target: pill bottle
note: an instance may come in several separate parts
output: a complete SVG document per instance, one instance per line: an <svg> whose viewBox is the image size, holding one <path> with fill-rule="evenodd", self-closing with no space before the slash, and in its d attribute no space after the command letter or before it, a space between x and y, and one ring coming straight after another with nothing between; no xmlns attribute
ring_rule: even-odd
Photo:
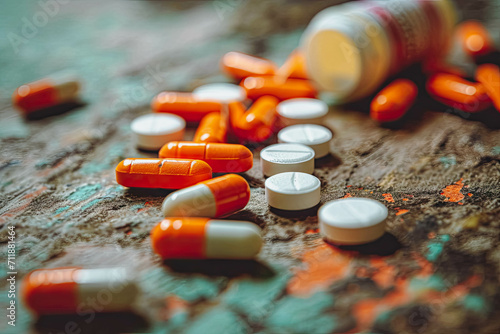
<svg viewBox="0 0 500 334"><path fill-rule="evenodd" d="M450 0L388 0L386 1L370 1L350 2L328 8L318 13L312 20L302 36L300 47L305 55L308 74L315 83L318 89L329 93L336 104L352 101L373 93L379 85L391 75L411 64L432 57L439 57L446 51L457 17L455 7Z"/></svg>

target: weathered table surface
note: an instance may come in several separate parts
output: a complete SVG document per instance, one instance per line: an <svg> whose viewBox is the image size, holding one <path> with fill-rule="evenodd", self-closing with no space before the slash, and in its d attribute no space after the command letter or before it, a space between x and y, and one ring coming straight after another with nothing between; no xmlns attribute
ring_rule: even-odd
<svg viewBox="0 0 500 334"><path fill-rule="evenodd" d="M143 292L133 314L34 318L19 304L15 329L7 325L3 314L0 321L0 333L47 333L72 332L70 320L85 332L290 333L374 332L381 333L496 333L500 328L500 293L498 289L500 270L500 131L490 127L498 115L487 115L485 123L450 112L422 112L400 127L391 129L378 126L363 111L331 110L327 123L334 133L330 156L317 161L315 175L322 181L322 202L343 197L367 197L382 201L389 209L387 235L366 246L335 248L324 243L318 235L316 209L294 214L269 209L265 200L262 174L258 163L260 146L255 151L255 167L243 175L251 184L251 201L245 209L228 218L253 221L263 229L265 245L257 261L172 261L164 264L151 252L149 231L161 218L159 207L167 191L133 191L115 184L114 167L123 158L154 156L136 150L131 139L130 120L149 111L150 97L162 90L191 89L203 83L227 80L216 71L219 57L229 50L257 52L280 63L297 44L302 30L255 39L230 30L233 1L221 12L213 1L186 7L179 3L141 2L137 1L96 3L76 2L57 6L44 24L41 4L12 2L2 5L1 33L11 37L1 40L0 113L0 240L3 254L7 254L7 226L15 225L17 250L16 265L18 283L24 274L36 268L75 265L89 267L122 265L134 270ZM84 106L61 115L27 122L9 104L13 88L67 67L77 72L84 83ZM6 261L2 260L0 288L6 289ZM1 310L8 303L7 292L1 292ZM185 139L191 138L195 129L190 128ZM37 23L30 32L26 22Z"/></svg>

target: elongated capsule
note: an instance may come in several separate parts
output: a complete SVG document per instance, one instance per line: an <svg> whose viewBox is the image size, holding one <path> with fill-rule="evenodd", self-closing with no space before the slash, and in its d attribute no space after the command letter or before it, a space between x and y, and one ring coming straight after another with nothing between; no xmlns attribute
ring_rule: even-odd
<svg viewBox="0 0 500 334"><path fill-rule="evenodd" d="M215 101L202 100L195 97L192 93L174 92L162 92L153 98L151 105L152 110L155 112L162 112L175 114L183 118L188 122L198 122L207 115L213 112L220 112L221 108L221 104L219 102Z"/></svg>
<svg viewBox="0 0 500 334"><path fill-rule="evenodd" d="M189 218L175 217L170 217L165 219L152 229L151 235L152 247L155 253L164 259L252 259L258 254L262 246L261 229L256 225L250 222L225 220L212 220L208 218L199 218L193 217Z"/></svg>
<svg viewBox="0 0 500 334"><path fill-rule="evenodd" d="M471 20L460 23L456 30L456 34L458 38L460 44L465 52L471 56L474 57L485 55L493 51L494 49L494 44L490 35L487 29L478 21L472 20Z"/></svg>
<svg viewBox="0 0 500 334"><path fill-rule="evenodd" d="M277 69L275 64L271 61L267 59L254 56L239 52L228 52L223 57L220 64L222 71L223 71L232 77L239 80L251 76L259 76L274 75Z"/></svg>
<svg viewBox="0 0 500 334"><path fill-rule="evenodd" d="M290 78L303 79L309 79L306 69L306 64L305 57L301 51L297 49L291 52L289 56L286 60L284 64L279 68L276 74L278 76L286 79Z"/></svg>
<svg viewBox="0 0 500 334"><path fill-rule="evenodd" d="M371 102L370 115L372 119L381 122L389 122L394 121L402 117L414 103L418 93L417 86L409 80L405 79L399 79L394 81L380 91Z"/></svg>
<svg viewBox="0 0 500 334"><path fill-rule="evenodd" d="M194 159L201 160L209 165L214 173L237 173L249 170L253 165L253 154L247 147L238 144L210 143L178 142L171 142L166 144L159 150L159 158L180 159Z"/></svg>
<svg viewBox="0 0 500 334"><path fill-rule="evenodd" d="M298 79L292 79L282 80L282 78L275 76L270 76L266 77L248 77L239 84L247 91L247 96L251 99L256 99L265 95L270 95L282 100L303 97L315 97L317 93L315 89L308 80Z"/></svg>
<svg viewBox="0 0 500 334"><path fill-rule="evenodd" d="M478 66L475 77L477 81L481 83L492 101L496 109L500 112L500 70L499 66L492 64L484 64L479 66Z"/></svg>
<svg viewBox="0 0 500 334"><path fill-rule="evenodd" d="M77 101L79 97L80 83L73 75L63 74L52 77L43 79L23 85L16 89L12 97L13 105L25 114L28 114L35 111L56 106L65 103L73 102Z"/></svg>
<svg viewBox="0 0 500 334"><path fill-rule="evenodd" d="M427 82L426 87L429 94L439 101L454 108L473 113L483 110L491 105L491 101L487 94L483 85L479 83L473 83L455 75L444 73L439 73L430 77Z"/></svg>
<svg viewBox="0 0 500 334"><path fill-rule="evenodd" d="M210 113L203 118L200 123L195 133L193 141L196 142L203 142L207 143L211 142L216 143L225 143L226 137L227 127L221 116L221 113Z"/></svg>
<svg viewBox="0 0 500 334"><path fill-rule="evenodd" d="M272 133L272 128L277 117L276 110L279 101L274 96L263 96L258 99L248 110L243 116L235 120L233 129L236 135L241 138L259 142L266 140Z"/></svg>
<svg viewBox="0 0 500 334"><path fill-rule="evenodd" d="M247 204L250 198L250 189L248 184L244 178L235 174L229 174L218 177L201 182L193 186L176 191L168 195L163 202L162 207L162 211L165 217L205 217L216 218L230 214L243 209Z"/></svg>
<svg viewBox="0 0 500 334"><path fill-rule="evenodd" d="M81 312L88 309L100 312L114 312L131 310L131 306L137 298L139 290L129 271L124 268L113 268L85 269L74 267L67 267L63 268L41 269L32 271L23 278L21 289L22 298L25 305L38 315L73 313Z"/></svg>
<svg viewBox="0 0 500 334"><path fill-rule="evenodd" d="M116 180L120 185L128 187L151 188L179 189L187 187L208 179L212 178L212 168L205 162L200 160L184 159L176 159L132 158L121 161L116 168Z"/></svg>

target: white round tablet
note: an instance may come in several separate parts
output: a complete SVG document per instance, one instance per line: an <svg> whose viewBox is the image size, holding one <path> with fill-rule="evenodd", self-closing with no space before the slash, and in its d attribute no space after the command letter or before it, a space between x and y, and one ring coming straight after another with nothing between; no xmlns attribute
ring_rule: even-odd
<svg viewBox="0 0 500 334"><path fill-rule="evenodd" d="M193 95L197 98L201 100L209 100L218 101L224 103L229 103L234 101L243 102L246 98L246 92L241 86L233 84L225 83L216 83L210 84L203 85L193 90Z"/></svg>
<svg viewBox="0 0 500 334"><path fill-rule="evenodd" d="M263 149L260 154L260 160L263 173L266 176L271 176L279 173L290 172L300 172L312 174L314 170L314 157L315 155L314 150L307 146L300 144L291 144L281 143L277 144L271 145Z"/></svg>
<svg viewBox="0 0 500 334"><path fill-rule="evenodd" d="M324 126L313 124L299 124L286 127L278 132L278 141L282 143L296 143L303 144L312 148L315 152L315 158L320 158L325 156L329 153L330 147L330 142L332 138L332 132Z"/></svg>
<svg viewBox="0 0 500 334"><path fill-rule="evenodd" d="M166 143L172 141L182 141L186 124L184 119L176 115L165 113L153 113L141 116L133 120L131 124L131 129L135 136L137 147L148 150L158 150Z"/></svg>
<svg viewBox="0 0 500 334"><path fill-rule="evenodd" d="M291 99L280 102L277 107L277 112L280 117L281 123L285 126L297 124L322 124L324 119L328 112L328 105L324 102L322 100L309 98L294 98L296 99Z"/></svg>
<svg viewBox="0 0 500 334"><path fill-rule="evenodd" d="M298 172L287 172L274 175L268 178L265 182L265 194L269 205L275 208L283 210L303 210L311 208L318 204L320 201L320 195L321 181L316 177L309 174Z"/></svg>
<svg viewBox="0 0 500 334"><path fill-rule="evenodd" d="M337 244L361 244L370 242L376 240L384 234L385 230L385 220L388 215L387 207L378 201L365 198L345 198L331 201L323 205L318 211L319 227L321 234L328 240Z"/></svg>

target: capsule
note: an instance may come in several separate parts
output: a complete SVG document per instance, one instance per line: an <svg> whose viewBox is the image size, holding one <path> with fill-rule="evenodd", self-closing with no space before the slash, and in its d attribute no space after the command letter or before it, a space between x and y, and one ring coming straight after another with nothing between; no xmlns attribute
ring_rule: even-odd
<svg viewBox="0 0 500 334"><path fill-rule="evenodd" d="M201 142L210 143L208 142L217 143L225 143L226 137L227 127L221 116L221 113L210 113L202 119L195 133L193 141L196 142Z"/></svg>
<svg viewBox="0 0 500 334"><path fill-rule="evenodd" d="M480 111L490 106L491 102L483 85L479 83L473 83L455 75L444 73L440 73L432 76L427 80L426 88L429 94L439 101L454 108L456 108L471 113Z"/></svg>
<svg viewBox="0 0 500 334"><path fill-rule="evenodd" d="M465 52L466 53L474 58L480 56L485 55L495 50L492 39L488 31L480 22L474 20L470 20L462 23L457 27L456 33L460 44Z"/></svg>
<svg viewBox="0 0 500 334"><path fill-rule="evenodd" d="M497 110L500 111L500 70L499 66L492 64L486 64L478 66L476 73L476 80L482 84L488 95L493 102L494 105Z"/></svg>
<svg viewBox="0 0 500 334"><path fill-rule="evenodd" d="M277 69L275 64L269 60L239 52L228 52L223 57L220 64L222 71L234 78L239 80L251 76L259 76L274 75Z"/></svg>
<svg viewBox="0 0 500 334"><path fill-rule="evenodd" d="M237 144L209 143L180 142L176 141L165 144L159 152L159 158L182 159L195 159L202 160L208 164L214 173L237 173L249 170L253 165L253 154L247 147Z"/></svg>
<svg viewBox="0 0 500 334"><path fill-rule="evenodd" d="M38 110L53 107L64 103L68 103L77 101L79 97L80 83L73 75L63 74L52 77L43 79L23 85L16 89L12 97L13 105L25 114L28 114Z"/></svg>
<svg viewBox="0 0 500 334"><path fill-rule="evenodd" d="M283 79L277 76L270 76L266 77L248 77L241 82L240 84L246 91L249 98L254 100L265 95L270 95L282 100L303 97L315 97L317 93L315 89L308 80L300 79L288 79L284 81Z"/></svg>
<svg viewBox="0 0 500 334"><path fill-rule="evenodd" d="M228 174L222 176L201 182L193 186L176 191L167 196L163 202L162 207L162 211L165 217L205 217L216 218L230 214L243 209L247 204L250 198L250 189L248 184L244 178L235 174Z"/></svg>
<svg viewBox="0 0 500 334"><path fill-rule="evenodd" d="M279 101L274 96L263 96L256 101L243 115L238 115L238 111L233 115L230 116L235 120L232 123L235 134L240 138L247 139L258 142L263 141L270 137L274 123L277 117L276 112L276 108Z"/></svg>
<svg viewBox="0 0 500 334"><path fill-rule="evenodd" d="M221 103L216 101L212 101L197 99L192 93L174 92L162 92L153 98L151 105L152 110L155 112L162 112L175 114L183 118L188 122L198 122L207 115L213 112L220 112L221 108Z"/></svg>
<svg viewBox="0 0 500 334"><path fill-rule="evenodd" d="M179 217L171 218L165 219L152 229L151 235L152 247L155 253L164 259L252 259L258 254L262 246L261 229L256 225L250 222L225 220L212 220L209 218L199 218L193 217L187 218Z"/></svg>
<svg viewBox="0 0 500 334"><path fill-rule="evenodd" d="M205 162L200 160L184 159L131 158L121 161L116 168L116 179L118 184L127 187L152 188L179 189L188 187L212 177L212 168Z"/></svg>
<svg viewBox="0 0 500 334"><path fill-rule="evenodd" d="M291 78L302 79L309 79L306 69L306 63L305 59L304 54L297 49L292 52L286 60L284 64L278 69L276 75L285 79Z"/></svg>
<svg viewBox="0 0 500 334"><path fill-rule="evenodd" d="M402 117L414 103L418 92L417 86L411 81L406 79L399 79L394 81L380 91L371 102L370 113L371 118L380 122L392 122Z"/></svg>
<svg viewBox="0 0 500 334"><path fill-rule="evenodd" d="M24 304L35 313L39 315L75 313L90 309L100 312L110 312L129 311L139 292L138 287L126 268L112 268L84 269L76 267L66 267L64 268L40 269L32 271L25 276L21 285L21 293Z"/></svg>

